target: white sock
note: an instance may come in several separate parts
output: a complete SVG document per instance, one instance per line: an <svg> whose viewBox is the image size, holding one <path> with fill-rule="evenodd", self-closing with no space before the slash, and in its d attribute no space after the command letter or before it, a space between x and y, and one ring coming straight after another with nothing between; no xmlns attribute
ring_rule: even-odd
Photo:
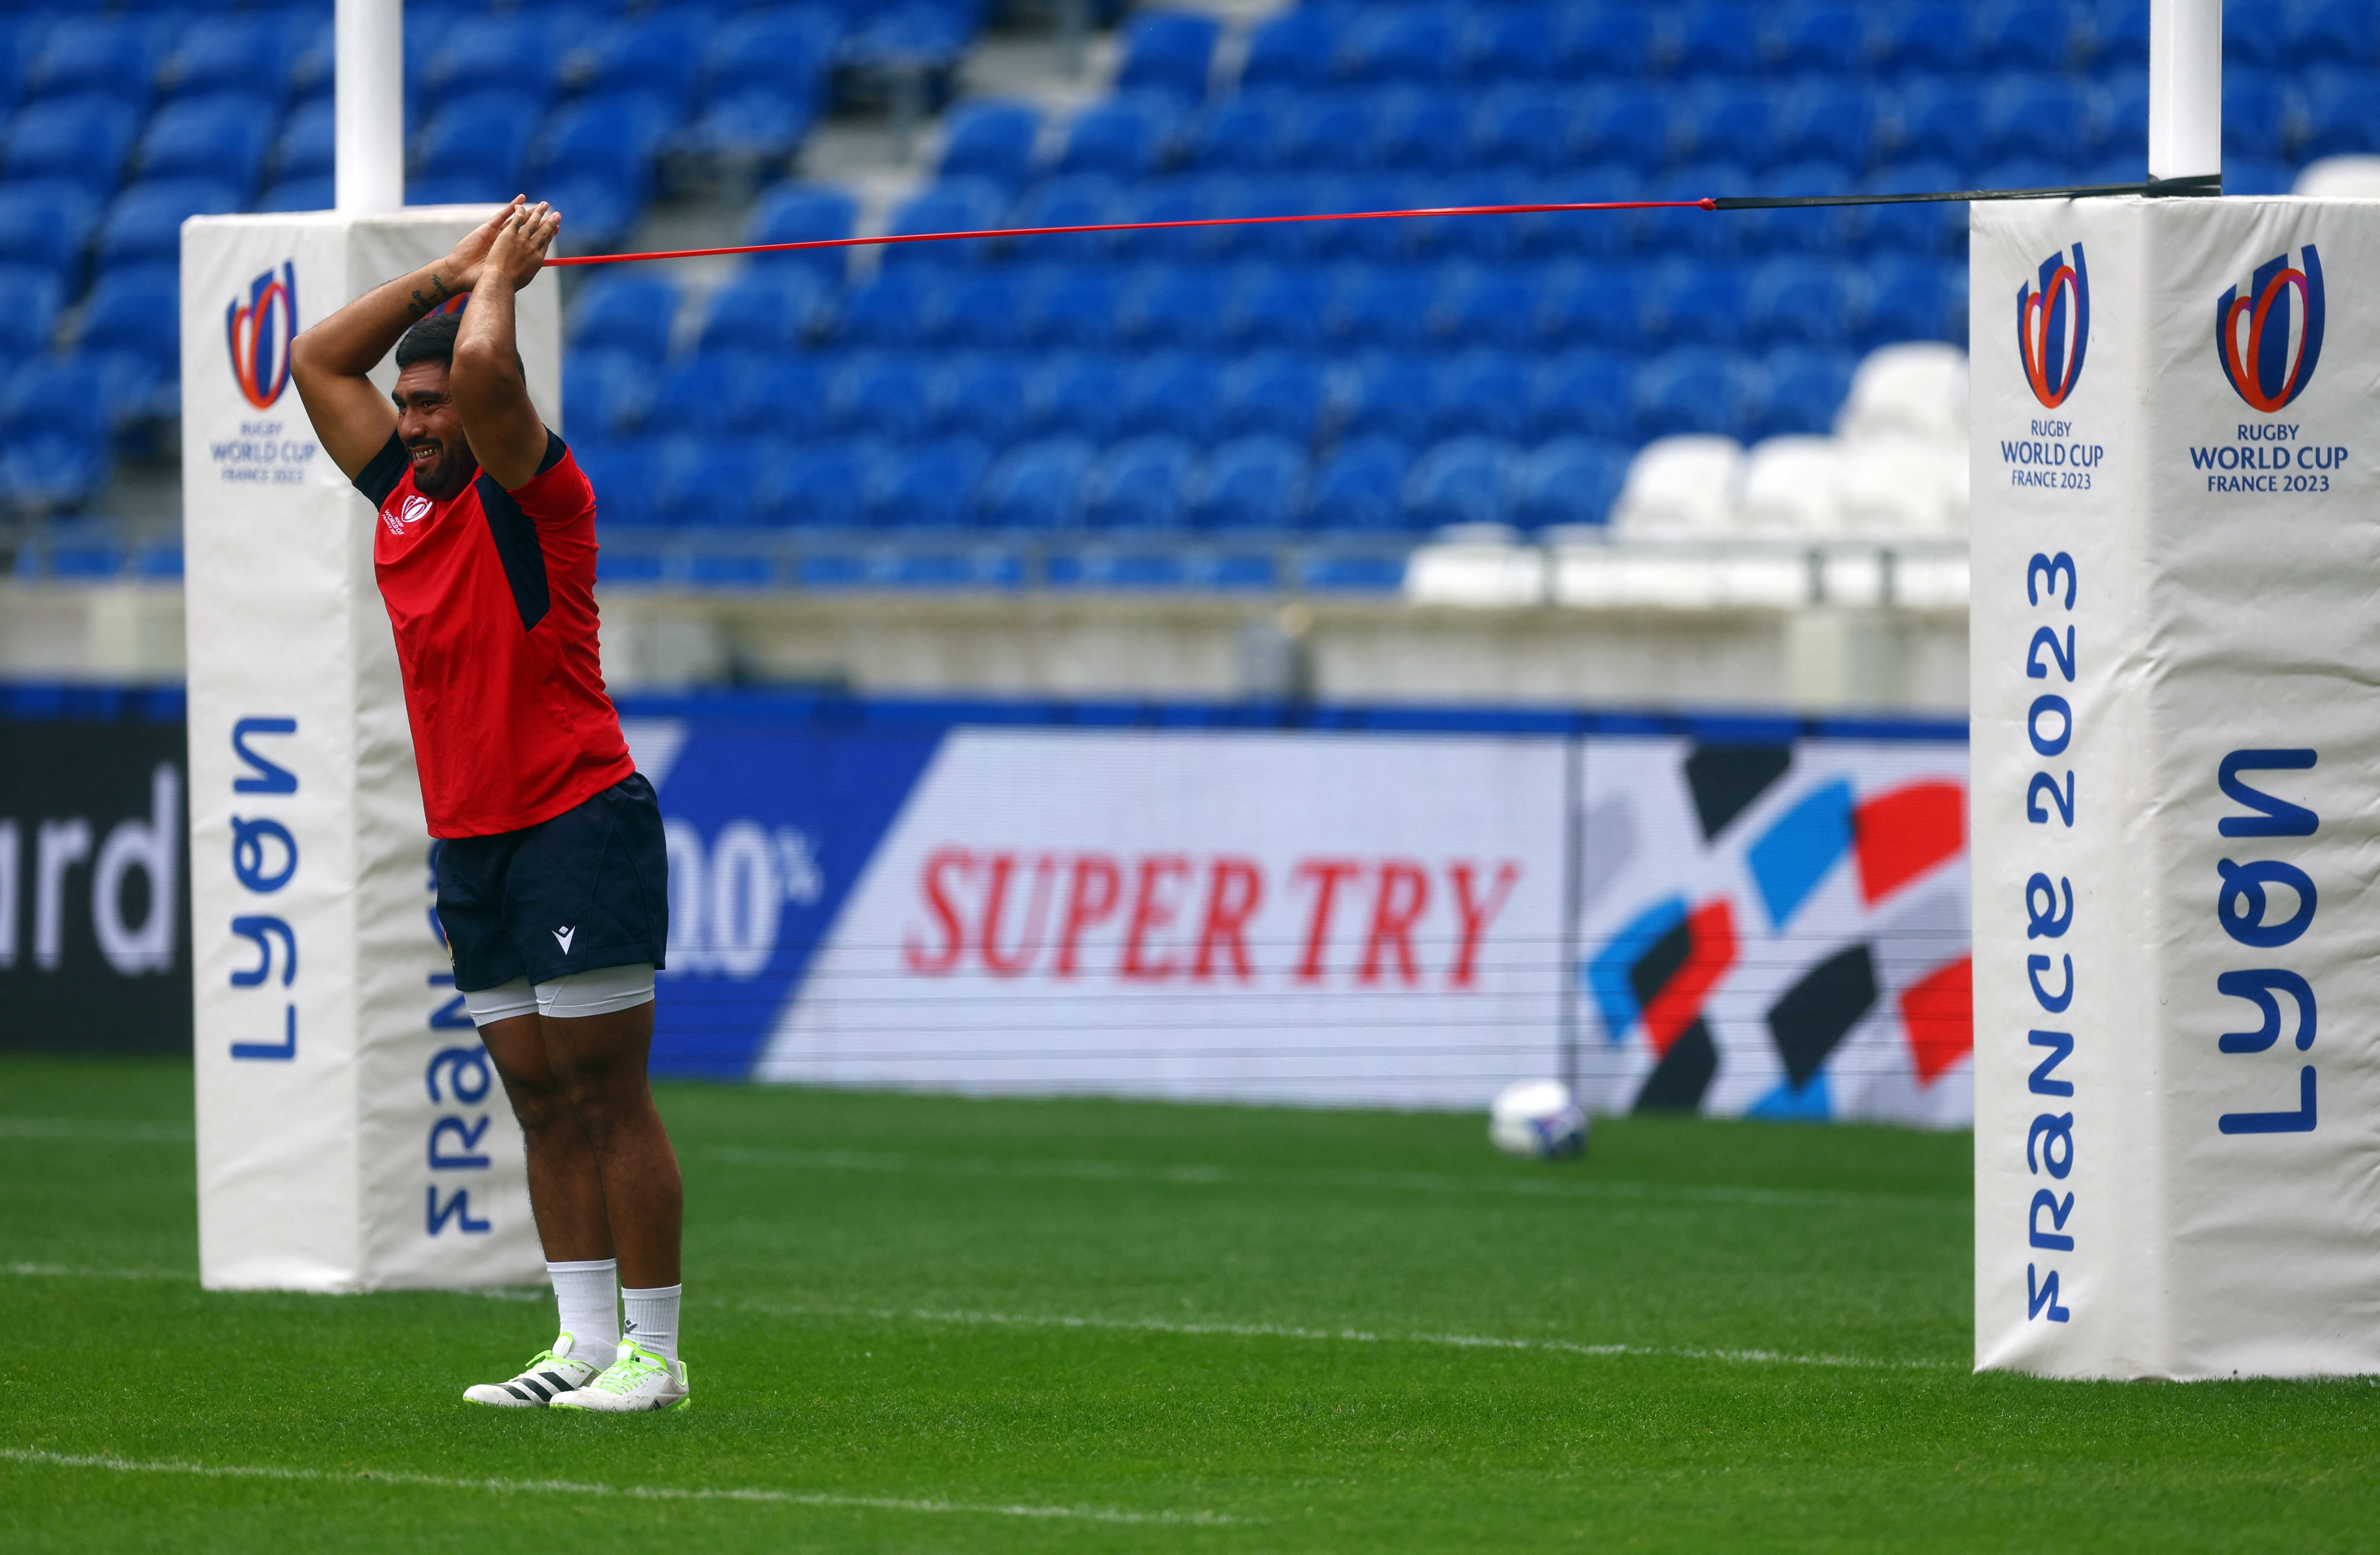
<svg viewBox="0 0 2380 1555"><path fill-rule="evenodd" d="M621 1294L626 1318L625 1336L642 1347L673 1360L678 1358L679 1308L683 1284L639 1290L623 1288Z"/></svg>
<svg viewBox="0 0 2380 1555"><path fill-rule="evenodd" d="M571 1335L575 1342L574 1355L603 1368L615 1358L621 1337L617 1306L616 1258L595 1260L550 1262L546 1266L556 1295L560 1330Z"/></svg>

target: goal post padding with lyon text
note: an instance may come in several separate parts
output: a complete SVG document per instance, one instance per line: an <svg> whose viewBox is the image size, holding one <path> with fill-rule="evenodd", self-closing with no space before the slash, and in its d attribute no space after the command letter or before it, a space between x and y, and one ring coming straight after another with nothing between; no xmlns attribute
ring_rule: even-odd
<svg viewBox="0 0 2380 1555"><path fill-rule="evenodd" d="M374 512L321 449L287 373L290 338L361 292L442 255L487 212L438 207L365 216L322 213L194 218L183 227L181 335L195 1046L201 1276L210 1288L352 1289L479 1285L537 1277L542 1266L527 1199L519 1135L459 1005L433 917L430 851L389 626L371 573ZM549 277L519 296L520 345L534 400L560 425L557 289Z"/></svg>
<svg viewBox="0 0 2380 1555"><path fill-rule="evenodd" d="M2374 771L2380 771L2380 615L2372 603L2380 571L2380 205L2300 199L2125 199L1974 206L1972 268L1977 1365L2065 1376L2200 1378L2380 1370L2380 1155L2371 1014L2380 990Z"/></svg>

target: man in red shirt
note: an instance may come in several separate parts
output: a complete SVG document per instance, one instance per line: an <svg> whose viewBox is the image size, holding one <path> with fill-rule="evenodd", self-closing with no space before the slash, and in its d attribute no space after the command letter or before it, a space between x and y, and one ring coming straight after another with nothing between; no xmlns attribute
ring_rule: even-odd
<svg viewBox="0 0 2380 1555"><path fill-rule="evenodd" d="M672 1408L688 1396L679 1351L681 1174L647 1084L655 982L667 934L666 856L655 793L635 770L601 677L595 601L595 495L561 438L544 426L529 397L516 345L514 294L536 278L560 216L518 198L437 262L372 291L297 337L292 373L322 445L374 505L374 567L394 629L429 829L437 847L437 909L462 991L526 1137L531 1202L560 1308L560 1337L509 1382L470 1387L465 1397L488 1405L625 1411ZM394 346L399 374L386 399L366 377Z"/></svg>

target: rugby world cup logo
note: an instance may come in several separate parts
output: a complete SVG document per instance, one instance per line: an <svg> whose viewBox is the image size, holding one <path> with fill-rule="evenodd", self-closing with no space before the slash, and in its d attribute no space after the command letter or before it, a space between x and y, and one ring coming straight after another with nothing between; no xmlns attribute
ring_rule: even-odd
<svg viewBox="0 0 2380 1555"><path fill-rule="evenodd" d="M233 378L248 402L260 410L273 406L286 387L290 374L290 346L297 330L294 263L285 261L277 273L269 268L251 282L245 305L236 298L226 310L227 344Z"/></svg>
<svg viewBox="0 0 2380 1555"><path fill-rule="evenodd" d="M2325 316L2323 273L2314 244L2301 249L2302 264L2293 265L2289 251L2256 267L2246 288L2235 285L2224 292L2216 304L2216 352L2229 384L2245 403L2262 413L2276 413L2294 401L2309 383L2318 363Z"/></svg>
<svg viewBox="0 0 2380 1555"><path fill-rule="evenodd" d="M2054 409L2061 405L2079 381L2087 347L2089 326L2089 290L2083 247L2078 240L2069 251L2061 249L2041 262L2036 278L2021 285L2016 296L2019 356L2030 388L2042 406Z"/></svg>

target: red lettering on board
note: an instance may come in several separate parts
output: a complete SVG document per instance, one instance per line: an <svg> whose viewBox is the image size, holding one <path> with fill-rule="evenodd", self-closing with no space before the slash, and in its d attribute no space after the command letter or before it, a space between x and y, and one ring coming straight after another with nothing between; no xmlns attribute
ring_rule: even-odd
<svg viewBox="0 0 2380 1555"><path fill-rule="evenodd" d="M1222 856L1212 862L1207 906L1192 975L1202 981L1214 977L1219 953L1229 951L1232 977L1245 982L1255 975L1245 938L1246 927L1263 899L1261 866L1246 858Z"/></svg>
<svg viewBox="0 0 2380 1555"><path fill-rule="evenodd" d="M1003 954L1000 942L1009 882L1017 862L1016 856L1005 852L993 856L981 927L980 953L987 969L996 976L1016 977L1029 970L1042 950L1058 862L1053 855L1042 854L1033 861L1032 881L1019 946L1014 954Z"/></svg>
<svg viewBox="0 0 2380 1555"><path fill-rule="evenodd" d="M914 937L905 938L904 954L911 971L928 975L941 975L954 968L965 947L964 929L944 878L953 868L963 874L972 872L972 856L965 849L945 847L929 855L922 869L922 887L928 908L941 929L942 948L929 954Z"/></svg>
<svg viewBox="0 0 2380 1555"><path fill-rule="evenodd" d="M1177 854L1143 856L1140 862L1135 904L1129 925L1121 969L1121 976L1131 980L1162 980L1177 969L1171 958L1150 961L1147 943L1151 933L1171 926L1180 904L1161 900L1160 893L1165 880L1187 878L1192 870L1188 859Z"/></svg>
<svg viewBox="0 0 2380 1555"><path fill-rule="evenodd" d="M1451 988L1470 988L1475 986L1477 955L1488 925L1505 904L1521 873L1519 865L1509 861L1498 864L1494 882L1485 902L1475 900L1473 880L1475 865L1467 861L1451 864L1448 869L1454 889L1460 932L1458 954L1449 978Z"/></svg>
<svg viewBox="0 0 2380 1555"><path fill-rule="evenodd" d="M1363 868L1357 861L1343 859L1303 861L1293 869L1293 881L1313 880L1317 884L1314 906L1296 978L1301 982L1318 982L1322 979L1333 906L1340 882L1359 877Z"/></svg>
<svg viewBox="0 0 2380 1555"><path fill-rule="evenodd" d="M1087 854L1076 856L1072 872L1070 891L1054 969L1056 977L1074 978L1079 969L1079 953L1084 934L1111 915L1117 905L1121 890L1120 873L1113 859L1101 855Z"/></svg>
<svg viewBox="0 0 2380 1555"><path fill-rule="evenodd" d="M1380 867L1372 920L1357 977L1360 982L1372 985L1379 980L1388 954L1393 949L1399 978L1409 987L1418 980L1420 970L1411 941L1413 929L1427 910L1429 893L1427 876L1420 864L1402 860L1389 860Z"/></svg>

